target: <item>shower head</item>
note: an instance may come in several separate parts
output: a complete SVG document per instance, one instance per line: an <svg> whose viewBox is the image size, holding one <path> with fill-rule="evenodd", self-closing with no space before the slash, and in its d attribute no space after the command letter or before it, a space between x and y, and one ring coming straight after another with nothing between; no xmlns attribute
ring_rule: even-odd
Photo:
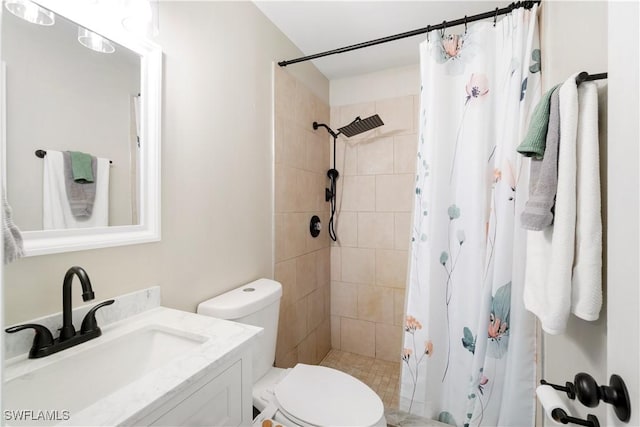
<svg viewBox="0 0 640 427"><path fill-rule="evenodd" d="M338 132L343 134L348 137L352 137L359 134L373 129L380 126L384 125L378 114L372 116L365 119L361 119L358 117L350 124L338 129Z"/></svg>

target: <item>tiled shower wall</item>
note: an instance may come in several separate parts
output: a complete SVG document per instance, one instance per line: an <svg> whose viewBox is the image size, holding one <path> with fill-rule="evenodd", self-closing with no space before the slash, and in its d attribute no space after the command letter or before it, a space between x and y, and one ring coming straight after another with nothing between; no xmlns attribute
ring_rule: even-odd
<svg viewBox="0 0 640 427"><path fill-rule="evenodd" d="M322 129L316 132L312 128L313 121L329 123L329 106L284 70L276 67L274 76L275 94L275 279L283 285L276 353L276 367L292 367L297 363L318 364L330 349L330 243L326 229L328 221L328 205L323 198L329 159L329 146L326 132ZM317 239L310 236L309 223L313 214L320 217L324 227Z"/></svg>
<svg viewBox="0 0 640 427"><path fill-rule="evenodd" d="M338 216L336 229L339 241L331 247L331 339L333 348L390 361L398 361L400 357L407 267L417 147L418 96L410 95L331 108L331 125L334 130L346 125L358 116L365 118L375 113L379 114L385 125L376 129L348 139L343 136L339 138L336 151L337 168L340 173L338 184Z"/></svg>

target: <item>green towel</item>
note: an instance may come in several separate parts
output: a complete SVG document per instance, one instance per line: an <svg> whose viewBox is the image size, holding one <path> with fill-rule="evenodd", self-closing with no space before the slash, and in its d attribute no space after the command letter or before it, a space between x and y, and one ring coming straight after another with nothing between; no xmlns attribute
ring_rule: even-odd
<svg viewBox="0 0 640 427"><path fill-rule="evenodd" d="M532 157L538 160L543 158L546 145L546 138L549 120L550 110L550 101L552 93L560 86L556 85L550 90L542 96L532 115L530 125L526 136L522 143L518 146L517 151L525 157Z"/></svg>
<svg viewBox="0 0 640 427"><path fill-rule="evenodd" d="M82 183L94 183L94 178L92 166L92 156L88 154L74 151L70 151L71 162L73 178L75 182Z"/></svg>

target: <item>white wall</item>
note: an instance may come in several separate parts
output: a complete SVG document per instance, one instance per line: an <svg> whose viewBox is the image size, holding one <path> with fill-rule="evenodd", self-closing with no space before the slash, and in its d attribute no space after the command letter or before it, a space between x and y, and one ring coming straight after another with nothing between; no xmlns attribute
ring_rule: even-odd
<svg viewBox="0 0 640 427"><path fill-rule="evenodd" d="M24 231L43 230L43 161L34 155L35 150L82 151L100 157L111 159L109 225L132 225L130 167L130 133L131 97L140 92L140 65L136 55L118 46L114 54L103 54L89 50L77 42L77 25L59 18L54 26L41 26L30 24L7 12L3 17L2 27L3 35L2 58L6 63L7 77L7 193L17 226Z"/></svg>
<svg viewBox="0 0 640 427"><path fill-rule="evenodd" d="M98 300L155 285L161 285L163 305L190 311L201 301L259 277L273 277L273 136L272 62L302 55L297 49L251 2L164 2L160 3L160 43L164 51L162 154L162 241L157 243L26 258L5 267L5 324L14 323L61 310L61 283L66 269L72 265L84 266L90 275ZM289 71L324 100L328 102L328 81L309 63L290 66ZM74 290L74 302L81 300Z"/></svg>
<svg viewBox="0 0 640 427"><path fill-rule="evenodd" d="M583 71L591 73L607 72L607 3L603 1L552 1L543 3L541 11L541 29L543 90L547 90L556 84L566 80L570 75ZM607 325L607 311L604 305L599 320L594 322L588 322L571 315L565 334L556 336L543 334L542 377L550 382L563 384L567 381L572 381L577 372L589 372L598 381L604 381L606 377L607 356L606 349ZM606 159L607 151L607 81L599 82L599 118L601 154L601 183L603 198L603 230L606 237L607 221L606 213L607 199ZM595 408L587 408L579 403L565 399L574 416L585 416L589 413L595 414L603 425L606 418L605 404ZM606 261L603 267L603 277L606 277ZM606 295L606 280L603 280L603 285ZM550 425L549 419L545 418L546 425Z"/></svg>
<svg viewBox="0 0 640 427"><path fill-rule="evenodd" d="M626 424L618 420L610 407L606 410L608 417L600 423L609 426L640 426L640 374L639 360L640 318L638 309L640 305L639 238L640 219L639 198L640 133L638 119L640 115L640 86L639 82L640 56L640 8L638 2L611 2L608 9L609 27L609 113L608 190L608 233L607 280L608 284L607 307L607 375L600 378L606 385L610 374L618 374L625 380L630 396L632 409L630 422Z"/></svg>

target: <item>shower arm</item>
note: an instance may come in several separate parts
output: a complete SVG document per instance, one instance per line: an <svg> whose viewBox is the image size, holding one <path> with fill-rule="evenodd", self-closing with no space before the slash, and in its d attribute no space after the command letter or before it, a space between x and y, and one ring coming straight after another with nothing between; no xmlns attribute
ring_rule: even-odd
<svg viewBox="0 0 640 427"><path fill-rule="evenodd" d="M341 132L335 132L329 127L325 124L316 122L313 122L313 129L316 130L320 127L324 127L334 139L335 140L339 136Z"/></svg>

